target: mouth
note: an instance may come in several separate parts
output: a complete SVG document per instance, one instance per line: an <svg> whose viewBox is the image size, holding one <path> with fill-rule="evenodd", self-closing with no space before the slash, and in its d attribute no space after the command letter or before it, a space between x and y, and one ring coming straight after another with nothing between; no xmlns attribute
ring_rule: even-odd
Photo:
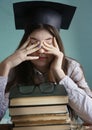
<svg viewBox="0 0 92 130"><path fill-rule="evenodd" d="M47 59L47 57L43 57L39 56L39 59L42 60Z"/></svg>

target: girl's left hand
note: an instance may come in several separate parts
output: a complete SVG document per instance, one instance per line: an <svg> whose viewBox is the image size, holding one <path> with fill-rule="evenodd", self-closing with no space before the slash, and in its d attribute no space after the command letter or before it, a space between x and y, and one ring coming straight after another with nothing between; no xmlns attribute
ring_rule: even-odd
<svg viewBox="0 0 92 130"><path fill-rule="evenodd" d="M46 51L45 52L45 54L55 55L54 56L53 64L51 65L52 69L61 69L62 65L63 58L63 54L59 49L58 45L55 38L53 38L53 44L49 44L44 41L43 43L43 47Z"/></svg>
<svg viewBox="0 0 92 130"><path fill-rule="evenodd" d="M50 74L52 75L51 78L52 76L55 80L57 76L60 81L59 77L60 78L63 78L61 77L65 76L64 71L62 69L62 64L64 55L59 49L59 47L56 41L55 36L53 39L53 44L52 45L47 43L44 41L43 44L43 48L46 50L45 53L46 54L54 55L54 58L50 67ZM54 78L53 76L54 74Z"/></svg>

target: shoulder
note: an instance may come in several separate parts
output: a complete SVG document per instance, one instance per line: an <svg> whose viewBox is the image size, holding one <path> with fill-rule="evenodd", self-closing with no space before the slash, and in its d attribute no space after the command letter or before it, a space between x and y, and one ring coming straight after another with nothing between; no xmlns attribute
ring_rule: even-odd
<svg viewBox="0 0 92 130"><path fill-rule="evenodd" d="M80 66L81 68L81 64L76 60L72 58L68 57L66 57L67 62L68 60L68 65L74 68L75 67Z"/></svg>
<svg viewBox="0 0 92 130"><path fill-rule="evenodd" d="M68 76L72 76L73 74L73 76L77 74L79 74L83 75L83 69L80 63L76 60L72 58L68 57L66 57L66 59L68 62L67 74Z"/></svg>

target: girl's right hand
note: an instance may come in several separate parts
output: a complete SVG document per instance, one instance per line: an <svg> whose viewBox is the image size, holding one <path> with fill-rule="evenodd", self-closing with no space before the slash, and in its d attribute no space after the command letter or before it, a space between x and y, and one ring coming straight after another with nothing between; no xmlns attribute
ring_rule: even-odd
<svg viewBox="0 0 92 130"><path fill-rule="evenodd" d="M34 43L32 46L30 43L30 39L28 38L26 42L17 50L11 55L5 59L5 60L0 63L0 75L2 75L7 76L11 68L12 68L18 65L24 61L31 60L35 60L39 58L38 56L32 56L31 54L34 52L38 51L40 48L39 43Z"/></svg>

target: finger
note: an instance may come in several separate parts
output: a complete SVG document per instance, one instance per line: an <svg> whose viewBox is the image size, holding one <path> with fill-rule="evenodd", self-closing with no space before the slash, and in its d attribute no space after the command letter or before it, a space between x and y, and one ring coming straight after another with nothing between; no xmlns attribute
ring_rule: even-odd
<svg viewBox="0 0 92 130"><path fill-rule="evenodd" d="M25 48L29 45L30 41L29 37L26 41L27 42L23 42L25 43L20 47L20 49L24 49Z"/></svg>
<svg viewBox="0 0 92 130"><path fill-rule="evenodd" d="M28 53L32 53L39 50L41 48L41 44L40 46L39 42L36 43L30 46L25 49L27 53L28 55Z"/></svg>
<svg viewBox="0 0 92 130"><path fill-rule="evenodd" d="M50 49L49 50L53 49L54 46L47 44L44 40L43 44L43 48L48 49L46 50Z"/></svg>
<svg viewBox="0 0 92 130"><path fill-rule="evenodd" d="M45 41L43 47L46 51L43 53L48 54L50 54L57 55L57 54L59 50L60 49L58 49L52 45L48 45Z"/></svg>
<svg viewBox="0 0 92 130"><path fill-rule="evenodd" d="M43 47L46 51L43 53L48 54L54 54L58 52L58 49L51 45L50 44L50 48L48 44L47 43L45 47L45 44Z"/></svg>
<svg viewBox="0 0 92 130"><path fill-rule="evenodd" d="M54 41L54 46L59 49L59 47L57 43L55 36L53 39Z"/></svg>
<svg viewBox="0 0 92 130"><path fill-rule="evenodd" d="M27 55L26 60L34 60L39 59L39 56L28 56Z"/></svg>
<svg viewBox="0 0 92 130"><path fill-rule="evenodd" d="M26 51L27 56L29 54L31 54L39 50L41 48L38 47L34 47L36 48L32 48Z"/></svg>
<svg viewBox="0 0 92 130"><path fill-rule="evenodd" d="M28 50L32 49L36 47L40 48L41 47L39 42L35 42L34 44L27 47L26 50Z"/></svg>

